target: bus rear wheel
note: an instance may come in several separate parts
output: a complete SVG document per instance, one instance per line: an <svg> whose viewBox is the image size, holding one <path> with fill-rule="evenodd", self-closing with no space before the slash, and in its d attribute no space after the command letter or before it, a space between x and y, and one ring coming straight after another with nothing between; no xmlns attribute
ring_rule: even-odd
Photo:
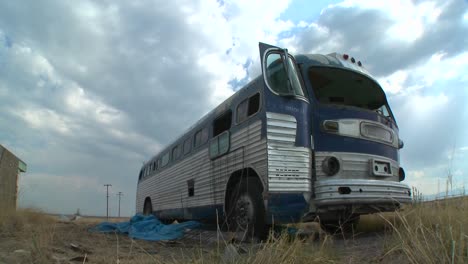
<svg viewBox="0 0 468 264"><path fill-rule="evenodd" d="M230 197L228 207L228 224L230 231L235 232L237 240L243 241L254 238L264 239L266 238L267 228L265 221L265 209L258 184L254 179L247 179L240 182L233 190Z"/></svg>
<svg viewBox="0 0 468 264"><path fill-rule="evenodd" d="M143 214L146 215L151 215L153 212L152 208L152 204L150 200L151 199L146 199L145 203L144 204Z"/></svg>

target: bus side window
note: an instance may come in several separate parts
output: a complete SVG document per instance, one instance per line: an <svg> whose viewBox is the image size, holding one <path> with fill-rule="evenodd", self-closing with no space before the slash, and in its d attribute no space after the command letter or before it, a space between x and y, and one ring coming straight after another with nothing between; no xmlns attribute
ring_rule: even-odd
<svg viewBox="0 0 468 264"><path fill-rule="evenodd" d="M196 148L201 145L207 142L208 140L208 130L206 127L202 129L197 131L195 134L194 139L194 148Z"/></svg>
<svg viewBox="0 0 468 264"><path fill-rule="evenodd" d="M170 160L170 152L168 152L165 154L164 155L161 160L161 167L165 167L167 164L168 166L168 164Z"/></svg>
<svg viewBox="0 0 468 264"><path fill-rule="evenodd" d="M189 153L190 153L191 147L191 140L192 139L188 138L184 141L183 150L183 154L186 155Z"/></svg>
<svg viewBox="0 0 468 264"><path fill-rule="evenodd" d="M200 130L196 132L194 136L194 144L193 142L194 148L195 148L199 146L200 144L201 146L201 134L202 130Z"/></svg>
<svg viewBox="0 0 468 264"><path fill-rule="evenodd" d="M153 163L153 169L155 172L158 168L158 163L159 162L155 161Z"/></svg>
<svg viewBox="0 0 468 264"><path fill-rule="evenodd" d="M213 137L210 142L209 152L212 159L222 155L229 151L230 144L230 140L229 129L231 128L232 120L232 112L233 111L229 110L213 121Z"/></svg>
<svg viewBox="0 0 468 264"><path fill-rule="evenodd" d="M230 129L232 121L232 111L230 110L228 111L213 121L213 137L214 137L220 134L225 131Z"/></svg>
<svg viewBox="0 0 468 264"><path fill-rule="evenodd" d="M237 108L237 111L236 115L237 119L237 123L240 123L244 121L247 117L248 99L246 99L240 103Z"/></svg>
<svg viewBox="0 0 468 264"><path fill-rule="evenodd" d="M194 179L189 180L187 182L188 192L188 196L190 197L194 196L195 191L194 186Z"/></svg>
<svg viewBox="0 0 468 264"><path fill-rule="evenodd" d="M180 151L179 146L177 146L173 148L172 153L172 159L173 161L177 160L180 156Z"/></svg>
<svg viewBox="0 0 468 264"><path fill-rule="evenodd" d="M203 144L207 142L208 140L208 136L209 136L208 132L208 128L205 127L204 129L203 127L201 139L201 144Z"/></svg>
<svg viewBox="0 0 468 264"><path fill-rule="evenodd" d="M143 175L143 169L141 169L139 175L139 180L141 180Z"/></svg>
<svg viewBox="0 0 468 264"><path fill-rule="evenodd" d="M237 123L241 123L242 122L259 111L260 105L260 94L258 93L254 95L243 101L239 104L237 108L236 119Z"/></svg>
<svg viewBox="0 0 468 264"><path fill-rule="evenodd" d="M248 114L247 116L249 117L253 115L259 111L260 101L260 94L258 93L249 98L248 110Z"/></svg>

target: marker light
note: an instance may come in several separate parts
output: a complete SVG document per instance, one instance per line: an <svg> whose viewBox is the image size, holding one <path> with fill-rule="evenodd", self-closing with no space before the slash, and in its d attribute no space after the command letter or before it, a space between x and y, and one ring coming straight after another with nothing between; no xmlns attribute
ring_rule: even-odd
<svg viewBox="0 0 468 264"><path fill-rule="evenodd" d="M349 57L349 55L347 54L343 54L343 57L346 61Z"/></svg>
<svg viewBox="0 0 468 264"><path fill-rule="evenodd" d="M358 66L362 66L362 64L359 60L358 62Z"/></svg>
<svg viewBox="0 0 468 264"><path fill-rule="evenodd" d="M328 120L323 123L323 125L324 129L328 132L332 132L337 133L339 130L339 123L335 121Z"/></svg>
<svg viewBox="0 0 468 264"><path fill-rule="evenodd" d="M353 56L351 59L352 64L353 63L355 63L355 60Z"/></svg>

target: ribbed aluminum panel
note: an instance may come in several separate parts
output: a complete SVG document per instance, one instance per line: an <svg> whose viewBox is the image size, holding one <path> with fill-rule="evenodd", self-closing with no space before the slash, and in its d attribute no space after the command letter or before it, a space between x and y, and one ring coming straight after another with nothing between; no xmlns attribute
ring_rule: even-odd
<svg viewBox="0 0 468 264"><path fill-rule="evenodd" d="M295 146L297 123L294 116L267 112L267 134L268 156L268 188L270 192L311 192L310 164L311 150L307 148L299 147Z"/></svg>
<svg viewBox="0 0 468 264"><path fill-rule="evenodd" d="M254 169L265 182L267 163L267 158L266 139L261 138L262 121L259 120L234 133L231 134L229 153L214 160L209 160L208 148L208 144L200 151L194 155L188 157L152 176L140 181L137 188L136 211L143 212L144 199L149 196L153 204L153 210L177 209L218 204L224 204L225 188L230 175L235 171L249 167ZM188 190L187 181L194 178L195 191L195 195L191 197L188 196Z"/></svg>
<svg viewBox="0 0 468 264"><path fill-rule="evenodd" d="M335 178L346 179L376 179L384 181L398 181L399 164L393 160L385 157L374 155L360 153L342 152L316 152L315 155L317 180ZM373 159L390 163L393 176L388 177L374 176L371 171L371 163ZM336 157L340 163L340 170L335 176L326 176L322 169L323 159L331 156Z"/></svg>

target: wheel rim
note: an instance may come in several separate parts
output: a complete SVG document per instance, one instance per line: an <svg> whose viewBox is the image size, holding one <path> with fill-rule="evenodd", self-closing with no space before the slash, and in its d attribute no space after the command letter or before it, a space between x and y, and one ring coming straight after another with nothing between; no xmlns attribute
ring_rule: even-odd
<svg viewBox="0 0 468 264"><path fill-rule="evenodd" d="M253 221L255 216L255 212L254 207L252 200L249 195L243 194L237 200L235 204L235 220L237 228L240 231L248 231L249 227L253 226Z"/></svg>

